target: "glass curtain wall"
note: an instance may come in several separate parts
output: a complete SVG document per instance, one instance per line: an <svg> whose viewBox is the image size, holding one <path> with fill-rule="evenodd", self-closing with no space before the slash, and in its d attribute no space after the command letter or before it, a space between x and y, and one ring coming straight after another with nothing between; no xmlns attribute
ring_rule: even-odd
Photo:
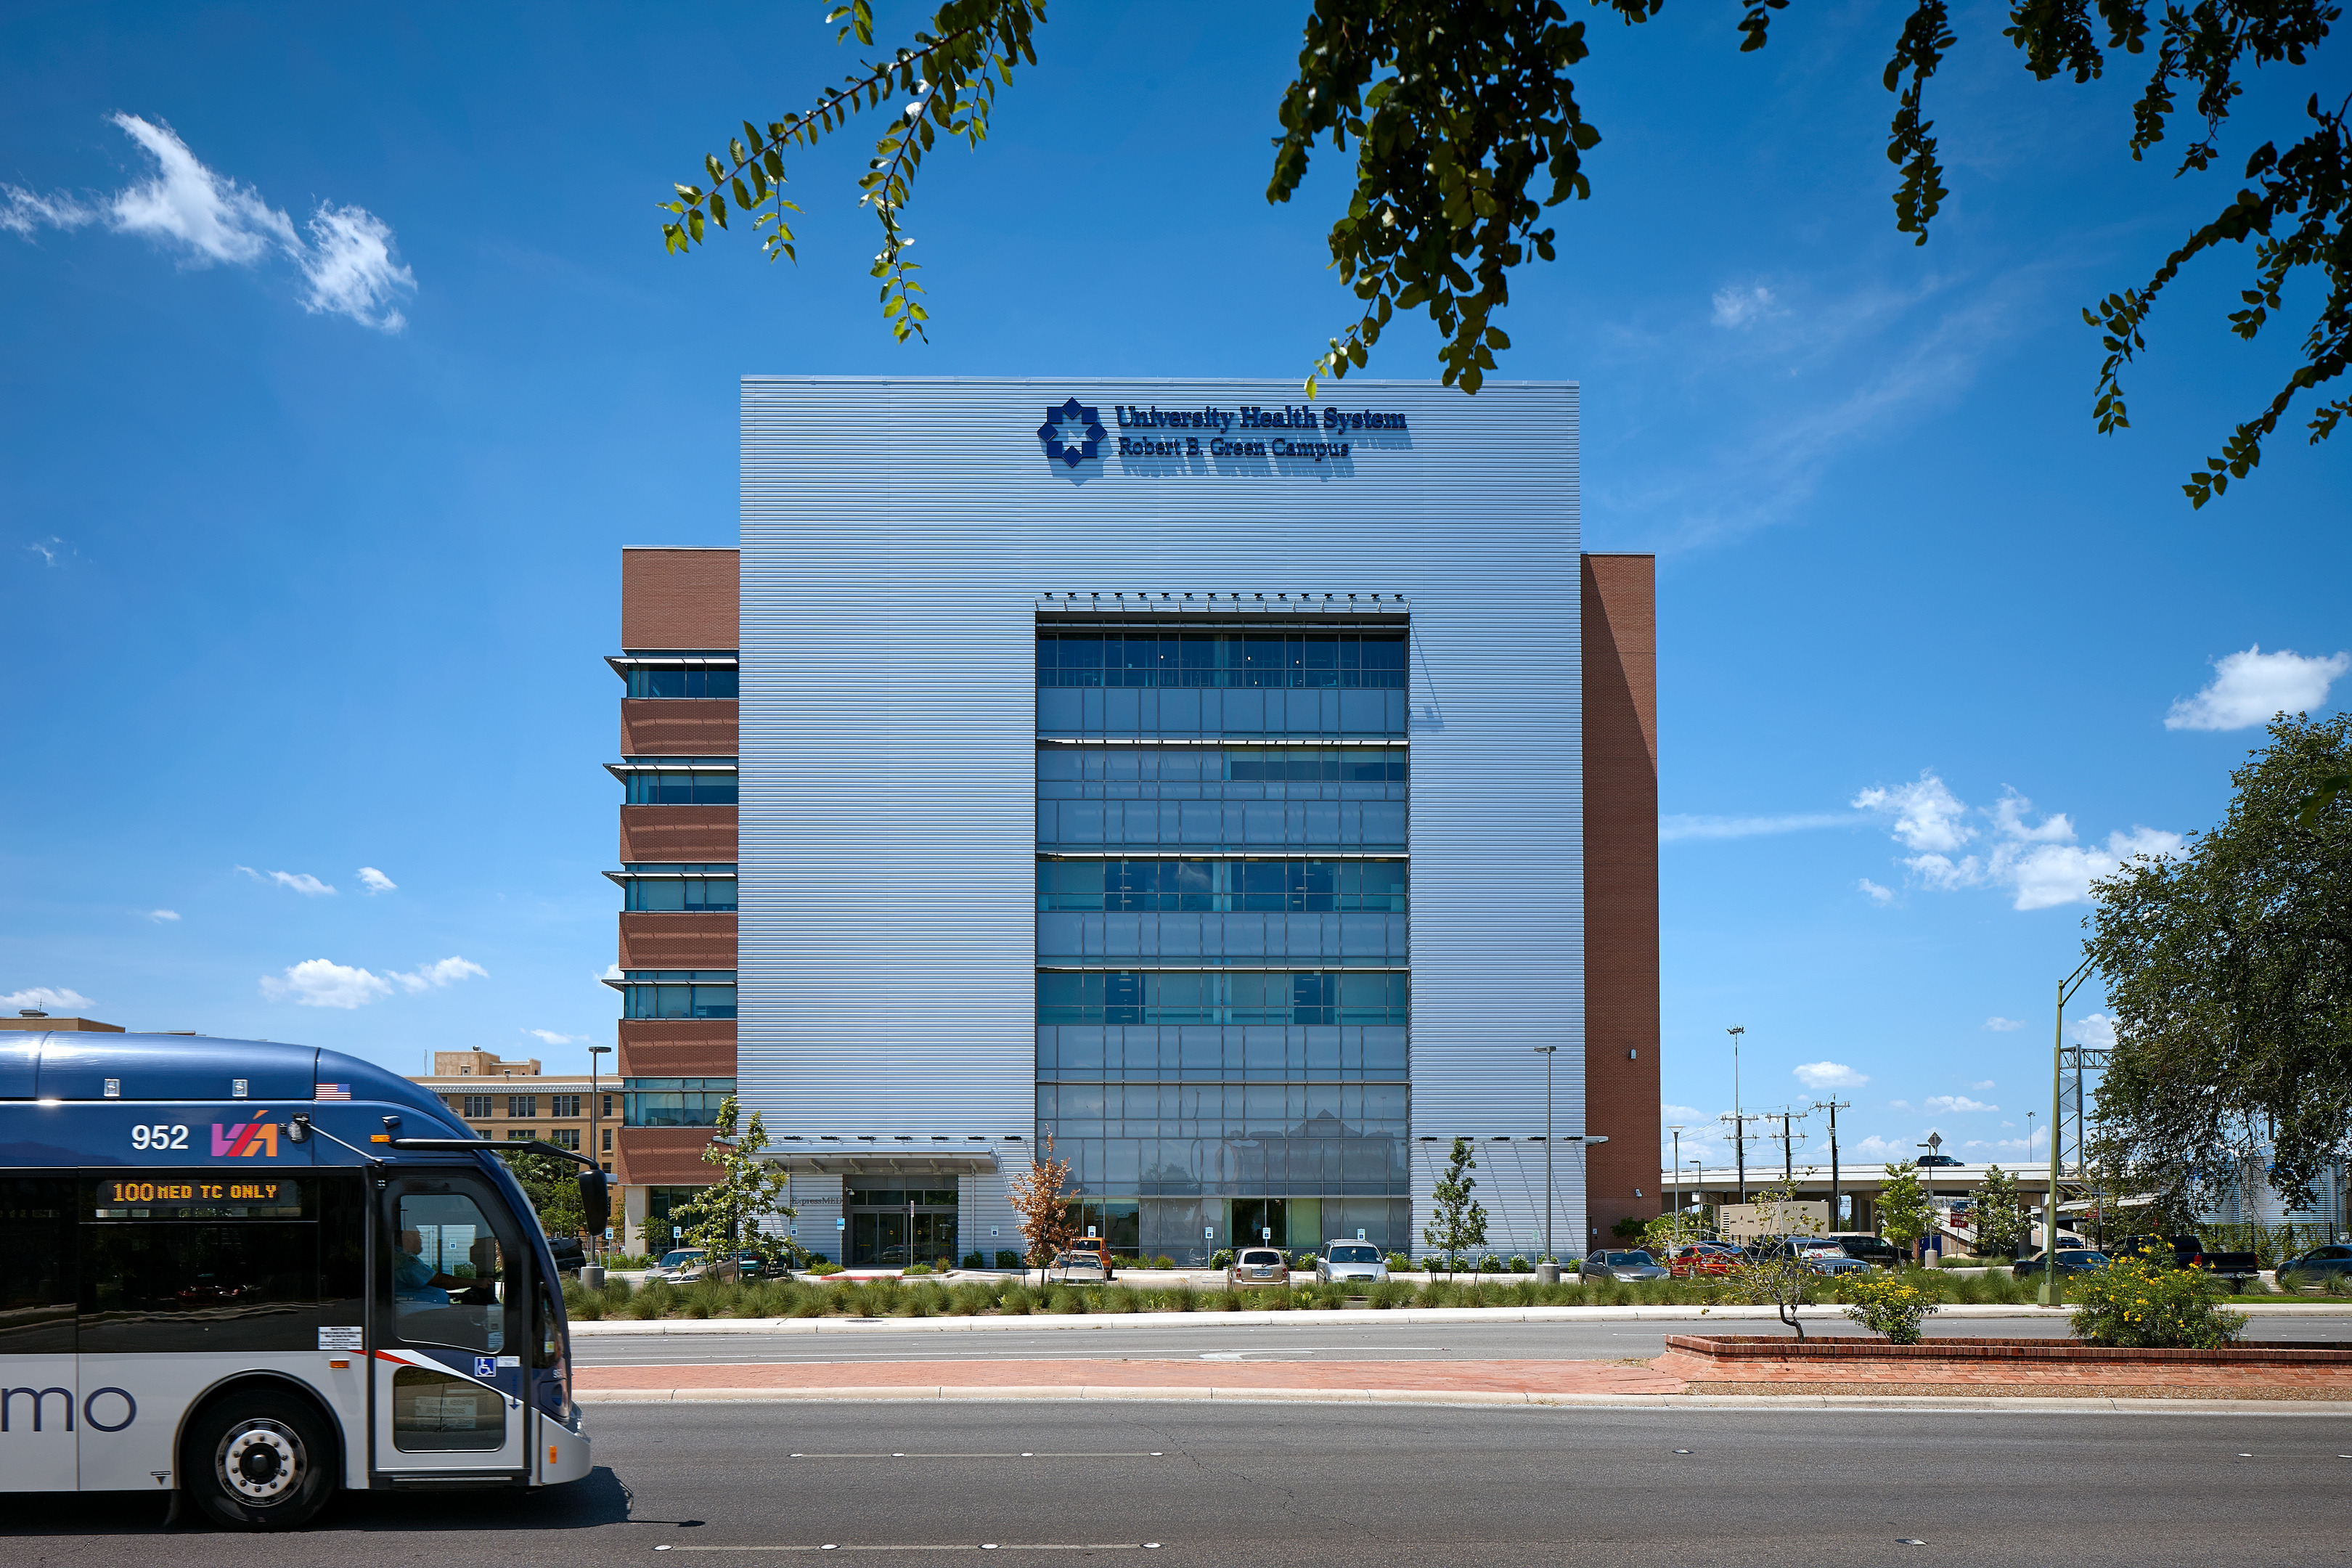
<svg viewBox="0 0 2352 1568"><path fill-rule="evenodd" d="M1038 772L1036 1129L1071 1165L1075 1211L1121 1255L1200 1262L1242 1237L1303 1250L1359 1233L1387 1248L1409 1246L1410 756L1400 703L1381 728L1367 733L1362 705L1345 710L1346 732L1212 734L1155 729L1147 705L1139 727L1071 729L1071 716L1115 710L1041 703ZM1039 686L1402 688L1402 634L1287 627L1264 635L1040 629Z"/></svg>

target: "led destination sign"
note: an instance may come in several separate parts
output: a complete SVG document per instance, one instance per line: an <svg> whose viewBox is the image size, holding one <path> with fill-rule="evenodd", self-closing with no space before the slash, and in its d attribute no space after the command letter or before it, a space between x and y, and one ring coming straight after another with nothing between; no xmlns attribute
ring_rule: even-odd
<svg viewBox="0 0 2352 1568"><path fill-rule="evenodd" d="M100 1178L93 1184L93 1217L100 1219L134 1219L300 1218L304 1210L298 1184L283 1179L222 1180L171 1175Z"/></svg>

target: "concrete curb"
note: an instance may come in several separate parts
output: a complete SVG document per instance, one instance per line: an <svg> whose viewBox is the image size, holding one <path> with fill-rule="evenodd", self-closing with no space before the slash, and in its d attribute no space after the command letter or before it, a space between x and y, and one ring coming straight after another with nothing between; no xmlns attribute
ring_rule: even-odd
<svg viewBox="0 0 2352 1568"><path fill-rule="evenodd" d="M1563 1394L1524 1391L1369 1390L1082 1385L920 1385L874 1389L796 1389L752 1390L670 1389L583 1391L574 1395L582 1405L1079 1402L1362 1405L1654 1410L1988 1411L2059 1414L2352 1415L2352 1402L2000 1396L1736 1395Z"/></svg>
<svg viewBox="0 0 2352 1568"><path fill-rule="evenodd" d="M604 1320L571 1323L574 1338L733 1334L791 1335L829 1333L1101 1331L1150 1327L1252 1326L1456 1322L1777 1321L1776 1310L1769 1307L1561 1307L1520 1308L1402 1308L1382 1310L1361 1309L1327 1310L1150 1312L1069 1315L856 1319L845 1318ZM1958 1304L1943 1306L1934 1316L1943 1319L2063 1318L2069 1309L2003 1304ZM2239 1304L2234 1309L2260 1316L2352 1316L2352 1305L2273 1302ZM1842 1307L1809 1306L1799 1314L1806 1321L1842 1320Z"/></svg>

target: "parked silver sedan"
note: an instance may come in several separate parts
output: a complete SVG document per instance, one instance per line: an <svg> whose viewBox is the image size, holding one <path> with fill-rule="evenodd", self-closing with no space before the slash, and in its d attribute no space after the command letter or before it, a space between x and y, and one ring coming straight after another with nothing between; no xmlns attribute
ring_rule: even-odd
<svg viewBox="0 0 2352 1568"><path fill-rule="evenodd" d="M1333 1241L1327 1244L1315 1261L1315 1277L1318 1284L1344 1281L1373 1283L1384 1281L1389 1278L1385 1258L1376 1245L1359 1241Z"/></svg>
<svg viewBox="0 0 2352 1568"><path fill-rule="evenodd" d="M1595 1249L1583 1259L1580 1271L1584 1279L1602 1279L1623 1282L1636 1282L1671 1278L1670 1269L1658 1265L1649 1253L1642 1250L1616 1251Z"/></svg>

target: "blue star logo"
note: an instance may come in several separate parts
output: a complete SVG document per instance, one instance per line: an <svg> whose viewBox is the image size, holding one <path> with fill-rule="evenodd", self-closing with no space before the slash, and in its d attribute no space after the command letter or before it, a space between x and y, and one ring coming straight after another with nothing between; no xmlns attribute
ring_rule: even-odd
<svg viewBox="0 0 2352 1568"><path fill-rule="evenodd" d="M1099 421L1097 408L1081 405L1074 396L1059 406L1046 410L1045 422L1036 431L1049 461L1059 460L1074 469L1083 461L1098 458L1098 443L1108 438L1108 432Z"/></svg>

